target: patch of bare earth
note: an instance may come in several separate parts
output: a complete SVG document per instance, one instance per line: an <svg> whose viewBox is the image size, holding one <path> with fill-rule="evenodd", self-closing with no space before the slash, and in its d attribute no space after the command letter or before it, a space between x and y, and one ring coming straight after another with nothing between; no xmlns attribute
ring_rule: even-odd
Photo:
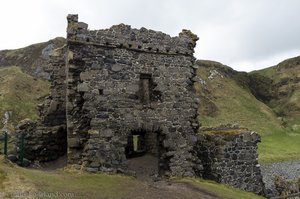
<svg viewBox="0 0 300 199"><path fill-rule="evenodd" d="M134 196L135 198L146 199L154 199L152 198L159 199L216 199L221 198L218 196L210 193L204 190L200 189L189 183L184 182L182 183L170 182L164 180L160 181L151 183L149 181L145 182L140 182L144 184L144 189L141 189L141 192L136 193ZM128 199L130 198L129 196Z"/></svg>
<svg viewBox="0 0 300 199"><path fill-rule="evenodd" d="M165 179L158 177L158 158L150 154L146 154L146 155L139 157L128 159L126 164L130 170L135 171L135 174L138 181L140 181L140 187L134 187L135 191L129 192L132 193L124 198L149 199L210 199L216 199L221 197L214 194L208 192L187 182L172 182L167 179Z"/></svg>

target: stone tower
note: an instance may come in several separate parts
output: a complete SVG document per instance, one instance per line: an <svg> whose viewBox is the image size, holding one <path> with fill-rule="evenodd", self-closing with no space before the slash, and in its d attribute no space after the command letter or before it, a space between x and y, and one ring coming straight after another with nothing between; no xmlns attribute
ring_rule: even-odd
<svg viewBox="0 0 300 199"><path fill-rule="evenodd" d="M67 80L66 103L68 142L68 163L81 165L91 171L114 171L124 168L126 159L137 152L151 153L157 157L160 174L183 176L194 176L195 158L193 152L198 126L197 112L198 104L193 85L193 79L196 73L194 66L194 48L199 37L187 30L183 30L178 37L171 37L166 34L143 28L139 29L132 29L129 25L120 24L104 30L88 30L88 25L78 21L78 15L69 15L67 33L67 56L66 65Z"/></svg>

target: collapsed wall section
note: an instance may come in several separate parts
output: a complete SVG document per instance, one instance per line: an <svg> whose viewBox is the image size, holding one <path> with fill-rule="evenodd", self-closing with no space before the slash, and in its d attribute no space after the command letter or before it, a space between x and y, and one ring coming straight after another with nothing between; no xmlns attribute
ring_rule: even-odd
<svg viewBox="0 0 300 199"><path fill-rule="evenodd" d="M255 132L242 128L234 128L229 125L216 128L210 128L202 129L202 133L199 137L196 149L198 153L198 157L202 162L204 168L201 175L205 178L209 179L248 191L263 195L265 192L265 188L262 177L259 163L258 165L257 144L260 140L260 136Z"/></svg>
<svg viewBox="0 0 300 199"><path fill-rule="evenodd" d="M50 95L46 99L43 104L39 105L40 118L40 122L46 126L66 125L66 69L65 64L67 47L65 45L52 51L49 56L50 56L49 63L49 67L44 70L50 74L50 80L51 84L50 89Z"/></svg>
<svg viewBox="0 0 300 199"><path fill-rule="evenodd" d="M37 121L23 120L17 127L16 132L19 138L23 132L25 135L25 156L28 160L44 162L54 160L67 153L67 144L66 121L66 105L65 101L66 85L65 81L66 77L65 70L65 59L66 47L64 46L52 51L50 55L49 66L46 70L50 75L51 89L50 94L43 103L38 106L40 119ZM19 147L20 143L17 144Z"/></svg>
<svg viewBox="0 0 300 199"><path fill-rule="evenodd" d="M67 42L68 48L67 57L67 103L68 153L69 163L79 165L90 171L110 171L123 170L126 157L126 148L131 132L142 130L144 132L158 132L158 150L160 172L167 175L188 176L194 175L195 157L192 152L196 139L195 134L198 128L197 112L198 104L193 85L193 80L195 73L193 52L198 37L185 29L178 37L171 37L163 33L141 28L140 30L134 29L127 25L122 24L103 30L88 31L87 24L78 21L78 15L68 15Z"/></svg>

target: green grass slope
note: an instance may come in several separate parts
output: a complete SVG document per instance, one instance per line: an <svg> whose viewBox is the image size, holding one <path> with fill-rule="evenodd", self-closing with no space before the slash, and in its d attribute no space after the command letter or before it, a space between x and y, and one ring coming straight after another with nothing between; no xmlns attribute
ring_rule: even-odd
<svg viewBox="0 0 300 199"><path fill-rule="evenodd" d="M295 68L298 70L299 66L286 68L279 70L273 67L264 70L249 74L238 72L217 62L201 60L196 62L199 67L197 72L198 80L195 85L196 90L201 100L199 111L199 119L203 126L216 126L220 124L231 123L237 123L243 126L256 131L262 136L262 141L259 145L258 151L259 153L259 160L261 163L300 159L300 141L299 116L296 108L291 111L287 107L293 107L298 106L300 101L298 98L300 90L296 82L288 85L294 89L288 89L289 95L280 95L269 88L275 89L282 78L290 78L295 79L300 73L295 73ZM282 84L283 88L277 89L285 91L286 85ZM277 112L285 112L281 116Z"/></svg>
<svg viewBox="0 0 300 199"><path fill-rule="evenodd" d="M300 159L300 56L298 56L284 61L275 66L260 70L251 72L249 75L251 82L250 86L253 94L271 108L280 120L285 128L281 131L275 131L273 134L262 137L262 142L259 147L260 160L263 162L269 162L296 159Z"/></svg>
<svg viewBox="0 0 300 199"><path fill-rule="evenodd" d="M45 96L49 95L50 89L50 85L48 81L38 80L22 72L20 68L15 66L10 67L6 67L0 68L0 117L3 118L5 112L8 112L10 117L9 122L11 124L16 124L17 122L26 118L33 119L37 119L37 104L41 102ZM2 121L0 124L0 128L3 127Z"/></svg>
<svg viewBox="0 0 300 199"><path fill-rule="evenodd" d="M261 85L258 80L256 89L259 94L268 106L272 108L277 115L279 117L283 120L285 127L295 130L300 129L300 56L298 56L284 61L275 66L271 67L261 70L257 71L253 71L250 75L250 77L258 79L269 79L270 84L266 85Z"/></svg>
<svg viewBox="0 0 300 199"><path fill-rule="evenodd" d="M273 132L282 130L281 122L277 118L273 111L265 104L254 97L248 89L246 84L242 84L243 80L243 77L228 67L216 62L208 61L197 61L198 68L197 75L200 80L195 85L197 93L200 97L201 101L199 110L200 120L203 126L215 126L220 124L233 123L237 123L243 126L256 131L262 134L269 134Z"/></svg>
<svg viewBox="0 0 300 199"><path fill-rule="evenodd" d="M65 44L65 39L60 37L41 43L33 44L23 48L11 50L1 50L0 53L0 118L0 128L3 127L2 119L5 113L9 113L9 124L5 127L13 129L13 126L21 120L25 118L33 119L37 119L37 104L42 102L44 97L49 94L50 90L48 81L41 81L44 80L49 80L51 70L50 55L53 50L62 46Z"/></svg>

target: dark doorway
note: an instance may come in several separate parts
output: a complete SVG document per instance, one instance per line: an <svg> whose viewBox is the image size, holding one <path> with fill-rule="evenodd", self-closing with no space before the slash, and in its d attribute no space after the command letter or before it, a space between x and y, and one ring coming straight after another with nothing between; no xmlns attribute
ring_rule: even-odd
<svg viewBox="0 0 300 199"><path fill-rule="evenodd" d="M135 172L137 177L145 179L153 177L157 177L159 172L159 131L148 131L141 129L133 130L129 134L125 153L126 151L127 165L129 169Z"/></svg>

